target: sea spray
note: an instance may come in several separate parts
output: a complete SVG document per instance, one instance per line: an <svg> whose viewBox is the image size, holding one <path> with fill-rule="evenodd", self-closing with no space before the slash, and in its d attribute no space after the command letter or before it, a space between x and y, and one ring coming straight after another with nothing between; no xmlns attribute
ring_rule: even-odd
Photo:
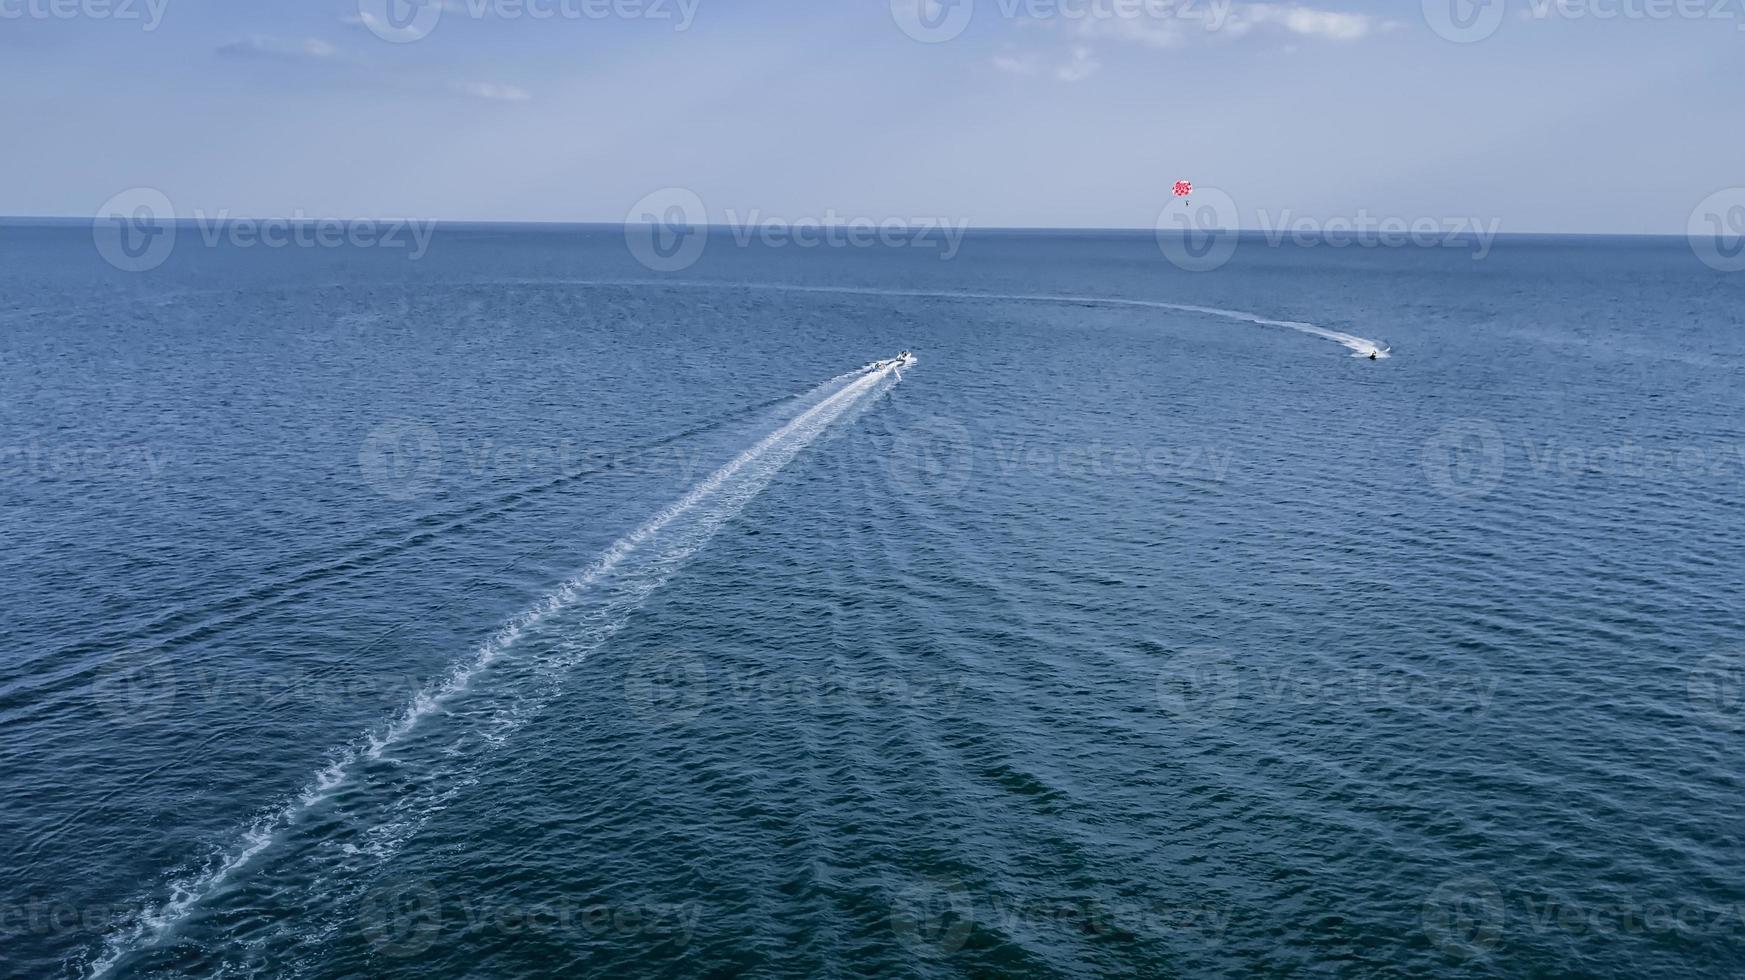
<svg viewBox="0 0 1745 980"><path fill-rule="evenodd" d="M862 287L761 283L713 282L697 280L577 280L574 285L602 287L632 287L745 289L762 291L880 296L906 298L1046 303L1167 310L1197 314L1292 330L1332 341L1354 351L1354 356L1385 358L1390 356L1389 348L1382 342L1298 321L1275 319L1244 311L1150 300L1086 296L990 293L966 291L903 290Z"/></svg>
<svg viewBox="0 0 1745 980"><path fill-rule="evenodd" d="M870 396L896 383L893 367L849 372L821 384L801 400L811 403L778 429L701 481L680 499L610 546L594 563L502 626L441 680L417 694L395 718L340 749L295 797L251 823L234 846L216 855L198 873L168 883L169 898L159 905L148 906L109 938L87 969L91 978L107 976L125 957L158 944L305 815L334 799L340 788L353 781L362 765L377 761L410 736L429 716L445 710L532 631L600 589L608 593L591 617L595 624L587 637L562 644L549 668L568 668L621 629L630 614L828 427L872 403ZM406 819L372 830L380 841L374 856L384 858L466 782L452 774L437 774L446 784ZM484 739L495 745L550 698L548 693L531 704L514 701L487 716ZM643 546L664 533L668 536L644 555Z"/></svg>

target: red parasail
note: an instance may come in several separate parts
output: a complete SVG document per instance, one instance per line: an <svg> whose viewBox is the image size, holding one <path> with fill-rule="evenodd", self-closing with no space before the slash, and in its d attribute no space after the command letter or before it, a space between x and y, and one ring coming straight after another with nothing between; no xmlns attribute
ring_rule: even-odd
<svg viewBox="0 0 1745 980"><path fill-rule="evenodd" d="M1174 195L1177 197L1187 197L1191 195L1193 191L1193 186L1192 182L1183 180L1175 183L1174 188Z"/></svg>

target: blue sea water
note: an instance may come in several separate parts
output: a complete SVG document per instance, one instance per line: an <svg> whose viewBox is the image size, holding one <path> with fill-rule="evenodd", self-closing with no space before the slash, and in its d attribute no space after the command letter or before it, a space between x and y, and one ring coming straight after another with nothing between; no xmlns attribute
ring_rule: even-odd
<svg viewBox="0 0 1745 980"><path fill-rule="evenodd" d="M0 225L0 976L413 977L596 975L1731 976L1744 966L1745 392L1745 278L1706 268L1682 240L1510 238L1479 260L1461 248L1340 248L1244 240L1228 266L1189 273L1141 234L973 233L951 261L921 248L779 248L715 235L697 265L664 277L638 264L616 228L444 227L421 258L382 248L245 248L184 235L162 267L134 274L105 265L86 226ZM860 369L903 348L920 357L901 373Z"/></svg>

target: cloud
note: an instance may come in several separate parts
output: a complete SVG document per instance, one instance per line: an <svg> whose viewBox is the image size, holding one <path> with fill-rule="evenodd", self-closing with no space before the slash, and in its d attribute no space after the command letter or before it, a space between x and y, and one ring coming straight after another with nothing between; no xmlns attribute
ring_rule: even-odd
<svg viewBox="0 0 1745 980"><path fill-rule="evenodd" d="M532 99L531 94L516 86L489 82L458 82L450 84L450 89L456 93L484 100L508 102L526 102Z"/></svg>
<svg viewBox="0 0 1745 980"><path fill-rule="evenodd" d="M476 81L451 81L444 84L413 73L391 70L348 55L333 44L319 39L294 40L262 35L254 35L222 44L216 51L223 57L271 62L293 62L333 66L337 78L348 84L367 90L428 94L437 91L473 99L514 103L532 101L532 94L518 86L496 82Z"/></svg>
<svg viewBox="0 0 1745 980"><path fill-rule="evenodd" d="M1045 73L1062 82L1076 82L1085 79L1101 68L1101 62L1096 60L1090 47L1082 44L1074 47L1068 61L1050 69L1041 58L1032 54L1004 54L994 57L992 61L995 68L1006 73L1021 76L1035 76Z"/></svg>
<svg viewBox="0 0 1745 980"><path fill-rule="evenodd" d="M255 35L225 43L216 50L221 56L255 59L326 62L338 60L339 51L333 44L319 39L294 40L261 35Z"/></svg>
<svg viewBox="0 0 1745 980"><path fill-rule="evenodd" d="M1055 77L1064 82L1076 82L1087 78L1101 68L1101 63L1094 58L1088 45L1074 46L1071 62L1056 69Z"/></svg>
<svg viewBox="0 0 1745 980"><path fill-rule="evenodd" d="M1061 25L1083 42L1110 41L1164 50L1178 48L1195 40L1238 39L1265 32L1280 32L1304 38L1341 42L1356 41L1397 27L1393 21L1367 14L1328 10L1293 3L1235 2L1224 5L1186 5L1159 16L1094 16L1030 21L1038 26Z"/></svg>
<svg viewBox="0 0 1745 980"><path fill-rule="evenodd" d="M1293 4L1254 3L1232 5L1225 30L1236 30L1238 36L1256 28L1275 27L1300 36L1336 41L1355 41L1391 28L1391 22L1366 14L1324 10Z"/></svg>

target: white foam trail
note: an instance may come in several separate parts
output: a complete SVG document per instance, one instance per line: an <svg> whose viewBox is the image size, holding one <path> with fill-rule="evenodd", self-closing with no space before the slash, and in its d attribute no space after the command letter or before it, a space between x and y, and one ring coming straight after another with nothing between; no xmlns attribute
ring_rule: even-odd
<svg viewBox="0 0 1745 980"><path fill-rule="evenodd" d="M1390 348L1382 342L1297 321L1274 319L1243 311L1160 301L1106 297L955 291L901 290L867 287L756 283L714 282L703 280L621 280L605 281L583 280L573 282L578 285L601 286L742 289L852 295L868 295L913 298L1032 302L1158 309L1193 313L1294 330L1338 343L1354 351L1354 356L1367 357L1373 352L1380 358L1391 357Z"/></svg>
<svg viewBox="0 0 1745 980"><path fill-rule="evenodd" d="M420 692L394 719L340 749L299 794L274 811L256 820L241 836L240 844L189 879L169 883L171 897L159 907L143 909L135 924L107 940L103 951L91 964L87 975L95 980L108 974L125 956L160 943L203 902L216 893L303 815L329 800L354 777L360 764L380 759L385 752L411 735L424 720L462 693L533 628L577 604L588 593L608 580L652 538L673 529L672 540L637 566L644 574L618 586L619 597L628 596L630 601L612 603L609 610L625 616L748 503L789 462L829 426L852 411L869 394L893 382L893 370L848 372L817 387L804 400L816 402L700 482L681 498L608 548L594 563L511 620L480 645L469 660L452 668L443 680ZM701 519L676 529L681 520L701 509ZM623 625L621 618L600 637L602 642Z"/></svg>

